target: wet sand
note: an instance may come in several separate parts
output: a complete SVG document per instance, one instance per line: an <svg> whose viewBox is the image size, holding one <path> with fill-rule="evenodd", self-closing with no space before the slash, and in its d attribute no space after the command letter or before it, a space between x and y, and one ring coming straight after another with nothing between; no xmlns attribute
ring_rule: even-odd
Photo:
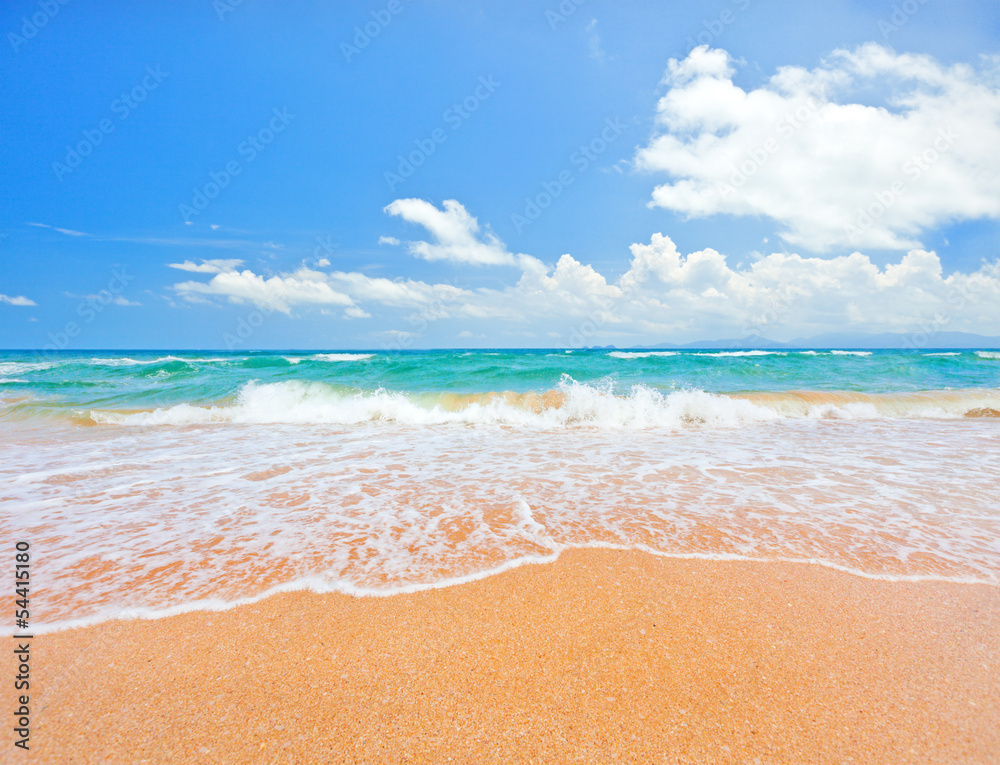
<svg viewBox="0 0 1000 765"><path fill-rule="evenodd" d="M550 565L524 567L480 581L441 590L383 598L290 593L224 612L201 612L152 621L114 622L34 638L32 748L29 755L4 747L11 762L496 762L1000 763L1000 587L934 583L893 583L869 580L810 565L672 560L634 552L577 549Z"/></svg>

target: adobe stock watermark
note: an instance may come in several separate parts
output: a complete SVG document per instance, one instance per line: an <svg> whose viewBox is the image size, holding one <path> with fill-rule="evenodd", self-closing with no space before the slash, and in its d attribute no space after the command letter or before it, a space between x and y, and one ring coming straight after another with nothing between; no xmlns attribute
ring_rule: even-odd
<svg viewBox="0 0 1000 765"><path fill-rule="evenodd" d="M185 222L190 223L191 219L205 211L213 200L243 171L244 167L250 164L275 140L276 136L283 132L296 116L288 113L287 107L272 109L272 116L267 125L245 139L235 147L241 159L235 159L228 161L222 170L209 172L209 182L194 188L190 204L181 203L178 209Z"/></svg>
<svg viewBox="0 0 1000 765"><path fill-rule="evenodd" d="M580 146L568 157L573 169L562 170L553 180L542 182L542 191L533 196L525 197L525 205L521 213L512 213L510 217L517 233L521 233L525 227L536 221L569 186L596 161L625 130L625 126L618 117L605 119L605 126L599 135L586 144Z"/></svg>
<svg viewBox="0 0 1000 765"><path fill-rule="evenodd" d="M974 292L977 287L987 288L991 285L982 273L975 273L960 285L952 284L945 297L949 310L937 310L931 320L922 320L918 325L919 329L908 334L903 343L903 347L909 349L920 349L927 348L930 343L934 333L942 331L952 323L955 317L950 311L958 312L975 299ZM1000 264L995 263L992 268L996 275L1000 277Z"/></svg>
<svg viewBox="0 0 1000 765"><path fill-rule="evenodd" d="M354 35L350 43L341 42L340 49L348 64L352 63L352 60L371 44L404 8L404 0L390 0L383 9L370 11L371 20L367 21L362 25L354 26Z"/></svg>
<svg viewBox="0 0 1000 765"><path fill-rule="evenodd" d="M406 322L412 327L412 331L391 331L395 339L382 343L382 350L389 351L402 351L410 348L414 342L432 323L450 317L449 308L461 303L466 287L450 280L446 285L451 288L445 295L436 297L428 303L422 306L418 312L406 317Z"/></svg>
<svg viewBox="0 0 1000 765"><path fill-rule="evenodd" d="M702 21L703 30L695 36L687 36L687 55L697 47L703 45L712 45L725 31L728 27L737 21L738 17L736 12L729 8L724 8L716 17ZM731 4L735 6L738 12L744 12L749 6L752 0L731 0Z"/></svg>
<svg viewBox="0 0 1000 765"><path fill-rule="evenodd" d="M777 121L774 127L777 136L768 137L762 144L747 151L747 158L741 161L738 166L733 166L728 183L719 183L717 189L721 197L726 198L734 194L766 165L770 157L778 153L785 141L790 137L812 117L817 113L818 105L810 98L806 103L800 106Z"/></svg>
<svg viewBox="0 0 1000 765"><path fill-rule="evenodd" d="M110 305L114 303L121 303L123 299L121 294L127 285L135 279L135 275L127 273L125 267L121 267L112 271L111 277L106 288L93 295L89 295L76 307L76 313L82 320L82 325L90 325ZM49 343L42 347L43 352L50 353L62 350L68 347L73 339L78 337L82 334L84 327L76 321L68 321L60 331L48 334Z"/></svg>
<svg viewBox="0 0 1000 765"><path fill-rule="evenodd" d="M556 8L547 10L545 15L551 29L555 31L559 25L566 22L586 0L562 0Z"/></svg>
<svg viewBox="0 0 1000 765"><path fill-rule="evenodd" d="M761 312L754 316L748 317L744 322L741 329L741 340L755 340L762 337L765 328L776 325L792 308L802 295L797 289L789 285L785 285L768 295L767 305ZM734 348L742 346L741 342L736 342L730 347Z"/></svg>
<svg viewBox="0 0 1000 765"><path fill-rule="evenodd" d="M227 350L233 350L247 341L265 322L277 309L277 300L268 300L261 306L256 306L238 319L233 333L227 332L223 334L222 338Z"/></svg>
<svg viewBox="0 0 1000 765"><path fill-rule="evenodd" d="M926 4L929 0L905 0L901 3L892 5L892 13L887 20L880 20L878 23L878 28L882 35L883 42L888 46L890 34L897 32L920 10L921 6Z"/></svg>
<svg viewBox="0 0 1000 765"><path fill-rule="evenodd" d="M213 0L212 6L216 13L220 21L224 21L226 16L231 13L245 1L243 0Z"/></svg>
<svg viewBox="0 0 1000 765"><path fill-rule="evenodd" d="M99 121L95 127L81 130L82 139L74 145L67 145L63 161L52 161L52 169L56 177L60 182L64 180L65 176L75 171L115 129L115 122L108 116ZM170 74L161 70L161 64L154 67L146 67L146 73L141 82L111 102L110 110L117 118L119 122L126 120L149 95L152 91L156 90Z"/></svg>
<svg viewBox="0 0 1000 765"><path fill-rule="evenodd" d="M70 0L41 0L37 4L38 9L30 17L26 15L22 17L22 24L19 35L13 32L8 33L8 39L12 46L15 53L17 53L44 28L52 21L59 12L61 7L67 5Z"/></svg>
<svg viewBox="0 0 1000 765"><path fill-rule="evenodd" d="M317 259L319 265L322 267L329 265L329 257L336 255L336 249L333 241L332 236L328 235L324 238L318 235L315 238L317 245L313 250L313 257Z"/></svg>
<svg viewBox="0 0 1000 765"><path fill-rule="evenodd" d="M386 171L384 176L391 192L413 175L449 136L443 127L437 127L425 138L414 140L415 149L405 156L398 154L396 172ZM480 76L472 93L460 101L453 103L442 115L442 121L454 131L458 130L480 107L482 103L489 99L502 83L496 82L492 75Z"/></svg>
<svg viewBox="0 0 1000 765"><path fill-rule="evenodd" d="M622 306L632 301L639 288L649 280L648 272L644 272L626 288L621 288L621 294L615 298L605 296L600 299L596 308L587 312L583 320L569 333L569 347L576 349L582 348L609 324L618 323L622 313Z"/></svg>
<svg viewBox="0 0 1000 765"><path fill-rule="evenodd" d="M853 241L864 232L868 231L895 203L915 183L946 153L953 147L958 135L950 125L947 129L940 129L932 144L919 153L912 156L904 162L901 169L905 179L897 180L887 188L873 194L873 201L862 207L857 208L853 221L845 224L844 231L848 238Z"/></svg>

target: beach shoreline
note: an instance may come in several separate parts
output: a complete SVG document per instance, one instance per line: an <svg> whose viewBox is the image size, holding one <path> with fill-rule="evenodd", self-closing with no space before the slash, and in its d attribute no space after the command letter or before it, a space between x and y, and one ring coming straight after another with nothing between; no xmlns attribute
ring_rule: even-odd
<svg viewBox="0 0 1000 765"><path fill-rule="evenodd" d="M1000 756L1000 588L985 585L878 581L808 564L671 559L634 551L581 549L565 551L555 563L519 567L479 581L411 594L363 598L335 594L287 593L222 612L195 612L154 620L119 621L35 636L31 755L35 762L548 762L996 762Z"/></svg>

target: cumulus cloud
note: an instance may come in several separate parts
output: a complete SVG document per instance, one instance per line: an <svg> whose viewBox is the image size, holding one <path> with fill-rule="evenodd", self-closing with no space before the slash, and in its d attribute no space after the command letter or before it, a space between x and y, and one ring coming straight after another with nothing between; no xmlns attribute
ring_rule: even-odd
<svg viewBox="0 0 1000 765"><path fill-rule="evenodd" d="M218 298L270 307L289 313L294 306L343 306L343 319L369 319L374 306L403 311L407 339L435 323L452 321L452 331L502 333L523 338L528 331L556 345L686 341L732 336L764 336L780 340L835 330L892 331L950 330L1000 334L1000 263L984 264L973 273L946 273L937 254L917 247L882 268L861 252L831 258L811 257L785 252L755 256L750 263L731 264L725 255L709 247L683 255L669 236L655 233L647 243L632 244L627 269L613 279L566 253L552 266L528 255L511 256L522 270L517 282L502 288L471 288L399 278L374 277L358 272L312 270L303 266L292 272L265 277L248 270L217 273L207 282L190 281L173 286L187 301ZM432 235L440 230L440 219L430 215L424 225ZM507 247L494 237L488 245L504 253Z"/></svg>
<svg viewBox="0 0 1000 765"><path fill-rule="evenodd" d="M638 169L671 175L672 180L654 188L651 204L695 217L719 214L767 216L780 224L785 241L820 253L839 246L899 249L920 248L920 234L943 224L970 219L1000 218L1000 76L1000 57L984 57L978 69L965 65L944 66L927 56L897 54L872 42L853 51L837 50L819 68L783 67L760 87L747 91L733 83L737 65L725 51L699 46L685 60L670 60L664 82L669 88L657 105L657 131L633 158Z"/></svg>
<svg viewBox="0 0 1000 765"><path fill-rule="evenodd" d="M284 276L277 275L266 278L249 270L219 272L208 282L189 281L174 285L174 289L183 296L220 296L237 303L249 303L287 313L296 305L328 305L351 306L355 303L350 297L333 289L325 280L325 275L301 269L296 273Z"/></svg>
<svg viewBox="0 0 1000 765"><path fill-rule="evenodd" d="M177 263L167 264L169 267L185 271L197 273L209 273L216 274L231 271L244 263L241 259L214 259L210 260L203 260L199 265L190 260L186 260L182 263Z"/></svg>
<svg viewBox="0 0 1000 765"><path fill-rule="evenodd" d="M433 236L435 242L417 241L406 243L407 250L413 255L431 261L443 260L480 265L517 265L517 256L508 252L500 240L489 230L480 236L479 222L457 200L445 200L441 210L429 202L419 199L398 199L384 208L387 213L423 227ZM382 237L379 243L394 244L397 240L390 237Z"/></svg>
<svg viewBox="0 0 1000 765"><path fill-rule="evenodd" d="M0 303L4 303L15 306L36 306L37 304L29 298L22 296L9 296L4 294L0 294Z"/></svg>
<svg viewBox="0 0 1000 765"><path fill-rule="evenodd" d="M731 265L725 255L709 248L683 255L668 236L654 233L649 242L633 244L627 270L614 281L565 253L553 267L529 256L518 256L522 274L517 283L503 289L457 291L448 297L446 316L506 322L511 327L526 324L543 327L566 343L584 327L589 327L588 342L630 343L661 339L695 340L728 335L762 335L782 339L828 331L848 329L903 332L929 329L1000 333L1000 264L984 264L977 272L945 274L938 254L916 248L882 269L861 252L832 258L810 257L784 252L758 256L749 264ZM715 59L722 72L727 63L724 59Z"/></svg>
<svg viewBox="0 0 1000 765"><path fill-rule="evenodd" d="M216 274L209 282L187 281L173 285L173 289L188 302L203 302L209 297L223 298L234 303L248 303L286 313L296 306L345 306L345 318L370 318L370 314L357 304L368 303L398 308L420 309L435 305L455 304L471 297L472 292L447 284L429 284L422 281L374 277L358 272L324 272L310 269L303 266L292 272L265 277L250 270L231 270Z"/></svg>
<svg viewBox="0 0 1000 765"><path fill-rule="evenodd" d="M588 344L707 339L728 336L764 336L786 341L798 336L838 330L882 331L955 330L1000 334L1000 264L985 264L976 272L945 275L936 253L915 249L881 269L861 252L834 258L804 257L798 254L776 253L760 257L748 265L731 266L725 256L710 248L683 255L669 237L656 233L647 244L633 244L628 270L614 282L565 254L554 268L525 273L517 285L503 290L480 290L475 297L480 313L514 322L530 322L558 332L566 345L584 331Z"/></svg>

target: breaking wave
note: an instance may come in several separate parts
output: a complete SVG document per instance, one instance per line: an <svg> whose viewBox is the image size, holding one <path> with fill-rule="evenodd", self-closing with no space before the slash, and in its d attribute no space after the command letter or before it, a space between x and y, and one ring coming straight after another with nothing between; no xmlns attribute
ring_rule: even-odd
<svg viewBox="0 0 1000 765"><path fill-rule="evenodd" d="M286 423L295 424L354 424L368 422L389 422L407 425L455 424L556 429L579 427L602 429L712 427L736 427L782 419L868 419L891 418L939 419L997 416L1000 411L1000 391L932 391L904 394L870 394L850 392L793 391L774 393L716 394L696 389L662 391L638 384L625 393L615 393L610 385L599 387L564 378L557 388L542 392L518 393L508 391L467 394L432 393L408 394L384 390L354 391L320 382L291 381L274 383L250 382L243 386L233 402L209 407L183 404L152 411L128 412L92 409L88 416L97 423L129 426Z"/></svg>

